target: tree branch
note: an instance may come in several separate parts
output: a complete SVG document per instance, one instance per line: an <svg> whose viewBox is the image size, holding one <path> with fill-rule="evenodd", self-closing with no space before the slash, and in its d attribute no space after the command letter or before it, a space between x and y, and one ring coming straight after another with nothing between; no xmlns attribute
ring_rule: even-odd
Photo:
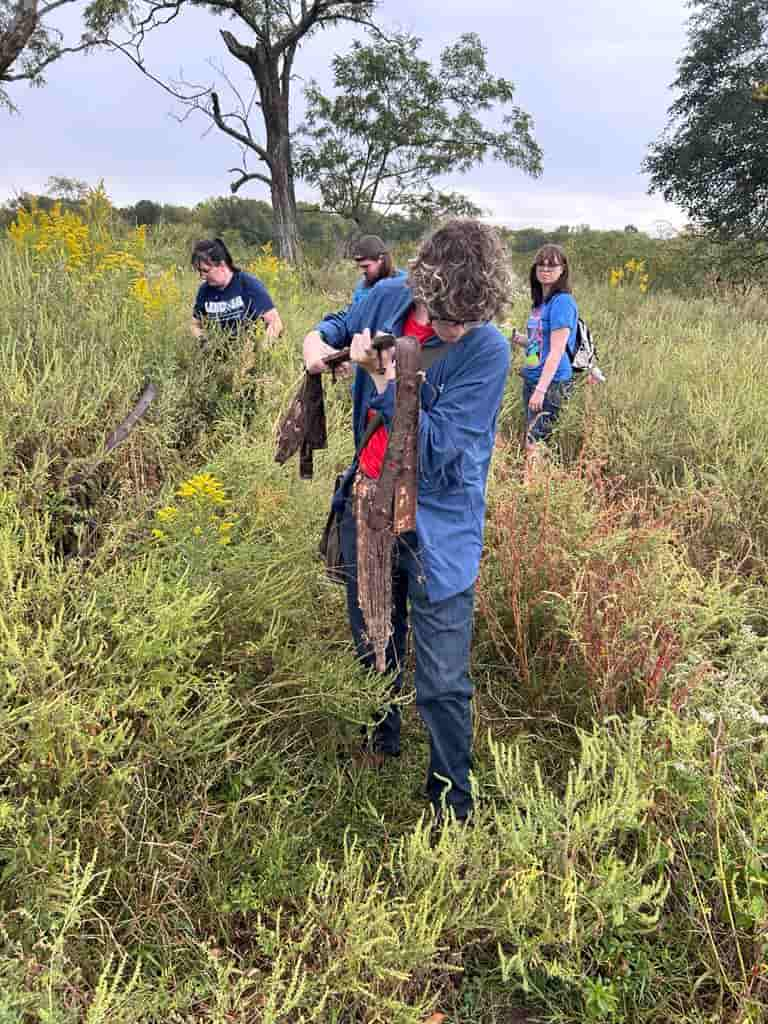
<svg viewBox="0 0 768 1024"><path fill-rule="evenodd" d="M218 94L211 89L212 112L208 112L216 125L220 130L234 139L247 149L253 150L262 161L272 170L272 161L266 149L254 140L248 128L248 134L243 134L226 123L225 115L222 115Z"/></svg>
<svg viewBox="0 0 768 1024"><path fill-rule="evenodd" d="M256 180L262 182L271 188L272 182L270 178L257 172L249 172L243 168L230 168L227 173L237 173L241 176L235 181L230 183L230 192L235 193L246 183L251 180Z"/></svg>
<svg viewBox="0 0 768 1024"><path fill-rule="evenodd" d="M240 43L232 33L226 30L220 30L220 35L231 55L247 65L253 71L262 64L257 49Z"/></svg>
<svg viewBox="0 0 768 1024"><path fill-rule="evenodd" d="M134 56L126 45L107 38L102 41L103 45L107 45L112 49L121 53L148 78L174 98L188 104L193 104L201 98L209 94L212 90L208 87L192 94L184 94L173 88L164 81L153 74L146 68L140 55ZM204 109L198 105L198 109Z"/></svg>
<svg viewBox="0 0 768 1024"><path fill-rule="evenodd" d="M74 0L52 0L52 2L39 9L38 14L38 19L41 20L52 11L66 4L74 2Z"/></svg>
<svg viewBox="0 0 768 1024"><path fill-rule="evenodd" d="M340 14L333 10L339 6L338 0L315 0L308 8L306 2L302 2L302 16L292 29L275 42L271 48L272 54L276 56L290 47L296 47L304 36L317 26L325 22L348 21L368 26L372 29L376 28L362 12L373 9L372 0L347 0L347 6L353 6L359 8L361 12L361 16Z"/></svg>
<svg viewBox="0 0 768 1024"><path fill-rule="evenodd" d="M25 71L17 74L4 74L2 57L0 55L0 82L12 82L36 78L47 66L65 55L83 51L97 44L92 40L87 40L76 46L58 48L47 57L40 60Z"/></svg>

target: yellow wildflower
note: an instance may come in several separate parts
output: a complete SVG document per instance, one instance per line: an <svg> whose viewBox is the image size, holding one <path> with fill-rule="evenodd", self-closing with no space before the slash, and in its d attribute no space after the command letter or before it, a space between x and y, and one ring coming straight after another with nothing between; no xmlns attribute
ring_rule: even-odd
<svg viewBox="0 0 768 1024"><path fill-rule="evenodd" d="M161 317L167 310L177 308L181 299L181 294L174 270L167 270L151 278L143 274L134 281L131 290L131 295L139 304L145 316L151 320Z"/></svg>
<svg viewBox="0 0 768 1024"><path fill-rule="evenodd" d="M645 271L646 261L630 257L623 266L612 268L609 273L609 283L612 288L636 286L643 295L648 289L650 282L650 277Z"/></svg>
<svg viewBox="0 0 768 1024"><path fill-rule="evenodd" d="M299 280L296 270L292 265L282 260L273 253L271 241L260 247L258 258L247 265L246 269L257 277L264 283L268 290L275 290L284 287L298 287Z"/></svg>
<svg viewBox="0 0 768 1024"><path fill-rule="evenodd" d="M215 477L208 473L201 473L195 475L181 484L176 493L177 497L204 499L216 504L224 504L226 500L223 484Z"/></svg>

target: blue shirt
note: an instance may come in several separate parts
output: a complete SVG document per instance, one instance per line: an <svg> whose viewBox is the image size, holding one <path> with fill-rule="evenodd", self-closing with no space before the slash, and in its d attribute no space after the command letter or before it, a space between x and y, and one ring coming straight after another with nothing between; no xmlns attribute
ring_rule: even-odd
<svg viewBox="0 0 768 1024"><path fill-rule="evenodd" d="M274 308L274 304L264 285L255 276L244 271L236 271L226 288L217 288L205 282L199 287L194 307L194 318L199 320L206 319L233 333L245 322L249 322L257 319L270 309Z"/></svg>
<svg viewBox="0 0 768 1024"><path fill-rule="evenodd" d="M532 309L527 322L527 342L525 359L522 371L523 377L528 381L535 384L540 378L544 363L550 352L552 331L567 327L570 331L566 348L572 351L576 336L578 313L576 302L569 293L556 293L540 306ZM567 352L564 352L552 380L557 382L568 381L573 375L571 362Z"/></svg>
<svg viewBox="0 0 768 1024"><path fill-rule="evenodd" d="M417 513L417 533L425 570L425 585L430 601L441 601L470 587L478 576L485 517L485 491L499 412L510 362L509 343L494 325L486 322L471 330L428 370L421 391L421 411L419 421L419 479ZM414 303L412 292L403 279L385 279L370 290L367 296L344 312L325 319L317 326L328 344L339 349L350 343L353 335L367 327L374 333L385 330L398 336ZM379 395L369 373L357 367L353 385L353 421L356 447L365 429L369 408L381 412L386 426L392 422L396 386L393 382ZM434 336L425 345L440 344Z"/></svg>
<svg viewBox="0 0 768 1024"><path fill-rule="evenodd" d="M365 276L362 277L355 288L352 296L351 305L354 305L368 295L371 289L377 285L383 280L388 280L406 277L406 272L401 270L396 270L392 277L378 280L371 285L368 284Z"/></svg>

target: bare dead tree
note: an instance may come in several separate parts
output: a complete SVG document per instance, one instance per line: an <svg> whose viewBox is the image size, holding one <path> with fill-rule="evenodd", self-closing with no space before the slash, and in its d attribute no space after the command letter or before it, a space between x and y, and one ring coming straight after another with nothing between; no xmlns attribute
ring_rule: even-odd
<svg viewBox="0 0 768 1024"><path fill-rule="evenodd" d="M188 113L202 113L212 125L238 145L242 156L241 166L228 169L235 176L229 187L234 194L250 181L258 181L269 187L274 215L274 229L281 257L295 263L300 257L289 111L291 87L297 50L313 33L344 21L369 25L377 0L201 0L140 0L140 18L136 7L131 35L123 40L112 36L103 40L129 58L139 70L188 107ZM233 109L224 108L218 91L212 86L204 88L160 78L151 71L144 58L143 45L148 33L173 22L185 5L197 6L239 22L249 38L246 43L226 28L219 33L229 55L246 68L254 85L253 97L247 100L234 90L236 102Z"/></svg>

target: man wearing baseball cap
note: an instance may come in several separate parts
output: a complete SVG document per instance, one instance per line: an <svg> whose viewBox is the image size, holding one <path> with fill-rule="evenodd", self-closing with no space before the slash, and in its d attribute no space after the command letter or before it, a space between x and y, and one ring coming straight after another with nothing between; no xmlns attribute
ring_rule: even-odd
<svg viewBox="0 0 768 1024"><path fill-rule="evenodd" d="M350 255L355 261L362 272L362 277L354 290L350 304L345 308L335 313L327 313L322 322L332 325L342 325L345 318L358 303L368 296L378 282L388 279L406 278L406 272L396 268L392 260L391 249L380 237L373 235L363 235L350 246ZM340 371L342 377L349 371L349 364L345 364Z"/></svg>
<svg viewBox="0 0 768 1024"><path fill-rule="evenodd" d="M405 272L399 270L394 266L390 248L380 237L373 235L363 235L351 245L351 254L361 271L363 276L354 291L351 306L355 304L367 295L368 291L380 280L397 277L405 277Z"/></svg>

